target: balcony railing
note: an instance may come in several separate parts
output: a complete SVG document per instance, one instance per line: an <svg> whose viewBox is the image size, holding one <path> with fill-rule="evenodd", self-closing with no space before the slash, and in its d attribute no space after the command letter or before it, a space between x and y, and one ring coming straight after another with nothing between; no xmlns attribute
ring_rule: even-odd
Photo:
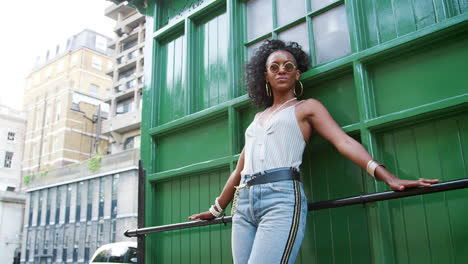
<svg viewBox="0 0 468 264"><path fill-rule="evenodd" d="M465 188L468 188L468 179L462 179L435 184L430 187L422 187L410 189L403 191L390 191L356 196L334 200L323 201L308 204L308 210L311 211L334 208L367 203L407 197L432 193L441 192ZM128 237L134 237L143 236L147 234L160 232L174 230L204 226L232 222L232 216L224 216L210 220L193 221L153 227L141 228L133 230L128 230L123 234Z"/></svg>

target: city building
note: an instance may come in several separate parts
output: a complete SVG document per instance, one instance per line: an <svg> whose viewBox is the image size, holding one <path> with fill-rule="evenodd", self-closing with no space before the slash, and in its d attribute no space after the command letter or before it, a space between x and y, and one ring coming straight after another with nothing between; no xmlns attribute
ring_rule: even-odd
<svg viewBox="0 0 468 264"><path fill-rule="evenodd" d="M136 228L137 215L138 167L139 153L138 149L134 149L78 164L74 164L55 169L49 170L46 175L32 179L27 188L27 199L23 232L21 263L88 263L89 259L97 248L104 244L119 241L132 240L123 236L126 230ZM94 161L95 167L90 166Z"/></svg>
<svg viewBox="0 0 468 264"><path fill-rule="evenodd" d="M0 172L0 191L15 191L21 188L21 163L23 154L26 123L25 115L24 113L3 105L0 105Z"/></svg>
<svg viewBox="0 0 468 264"><path fill-rule="evenodd" d="M20 251L22 227L25 201L25 195L20 191L22 186L21 179L21 161L23 153L25 128L26 124L24 113L10 108L6 106L0 105L0 201L0 255L2 259L8 263L13 263L14 259L18 258Z"/></svg>
<svg viewBox="0 0 468 264"><path fill-rule="evenodd" d="M23 174L27 179L32 175L45 172L50 169L56 168L88 159L96 152L107 153L107 137L100 135L100 121L107 116L110 107L104 103L103 99L110 94L112 79L106 74L113 66L109 56L112 51L107 47L111 39L94 31L86 29L75 35L37 59L36 64L26 80L26 86L24 96L24 109L27 114L27 124L23 162Z"/></svg>
<svg viewBox="0 0 468 264"><path fill-rule="evenodd" d="M139 148L140 141L141 104L143 81L143 73L144 61L143 52L145 36L145 17L134 9L122 3L110 5L105 11L105 15L117 21L114 30L117 36L110 44L109 48L113 50L112 59L114 67L107 72L112 78L113 84L110 96L105 99L106 103L110 104L110 111L107 120L104 120L102 130L103 134L110 137L109 153L114 153L134 148Z"/></svg>

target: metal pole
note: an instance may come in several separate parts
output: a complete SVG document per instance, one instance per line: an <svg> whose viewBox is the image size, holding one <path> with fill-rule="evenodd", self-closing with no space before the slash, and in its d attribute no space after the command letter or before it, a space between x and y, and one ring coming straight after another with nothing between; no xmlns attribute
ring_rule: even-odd
<svg viewBox="0 0 468 264"><path fill-rule="evenodd" d="M138 208L137 227L140 229L145 226L145 188L146 172L143 167L142 161L139 159L138 180ZM145 264L145 236L138 236L137 241L137 259L139 264Z"/></svg>
<svg viewBox="0 0 468 264"><path fill-rule="evenodd" d="M366 203L407 197L425 194L459 189L468 188L468 179L462 179L435 184L430 187L421 187L410 189L403 191L390 191L378 193L362 195L358 196L326 201L317 202L308 204L308 210L313 211L318 210L327 209ZM226 216L224 217L216 218L212 220L205 220L188 222L145 228L141 228L134 230L128 230L123 234L128 237L133 237L137 236L140 237L146 234L188 228L224 223L232 222L232 216Z"/></svg>

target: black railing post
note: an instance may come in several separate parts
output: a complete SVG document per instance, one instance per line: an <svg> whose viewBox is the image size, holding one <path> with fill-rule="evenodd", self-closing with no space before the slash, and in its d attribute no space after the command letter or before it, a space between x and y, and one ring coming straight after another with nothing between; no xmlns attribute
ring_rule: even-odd
<svg viewBox="0 0 468 264"><path fill-rule="evenodd" d="M146 172L143 167L142 161L139 159L138 178L138 208L137 225L138 229L145 227L145 192ZM137 259L139 264L145 264L145 236L138 236L137 241Z"/></svg>

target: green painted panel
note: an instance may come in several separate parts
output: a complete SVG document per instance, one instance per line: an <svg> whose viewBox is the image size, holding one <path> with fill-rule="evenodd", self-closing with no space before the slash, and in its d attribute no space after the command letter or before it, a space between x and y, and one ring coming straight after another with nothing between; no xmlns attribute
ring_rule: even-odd
<svg viewBox="0 0 468 264"><path fill-rule="evenodd" d="M158 253L153 263L232 263L230 238L231 224L226 226L220 225L191 229L187 229L172 231L149 235L149 238L156 244ZM157 190L155 199L159 208L155 214L156 224L159 225L188 221L187 217L194 213L209 209L208 208L222 189L229 176L229 170L224 170L188 176L154 184Z"/></svg>
<svg viewBox="0 0 468 264"><path fill-rule="evenodd" d="M165 70L164 72L160 72L161 76L159 91L160 91L159 110L159 125L185 116L188 112L188 88L184 84L184 77L185 73L184 69L186 61L184 56L185 52L184 45L184 37L183 35L161 45L161 49L160 53L161 55L159 64L155 65L161 65Z"/></svg>
<svg viewBox="0 0 468 264"><path fill-rule="evenodd" d="M460 12L463 13L467 13L468 11L468 0L458 0L458 3L460 8Z"/></svg>
<svg viewBox="0 0 468 264"><path fill-rule="evenodd" d="M446 8L443 0L400 0L396 1L364 1L360 2L365 13L363 20L366 31L367 39L367 47L371 47L388 41L442 21L446 19L445 10Z"/></svg>
<svg viewBox="0 0 468 264"><path fill-rule="evenodd" d="M157 139L158 151L158 157L156 167L158 172L174 169L192 164L224 157L230 155L229 151L228 136L228 122L226 116L206 122L197 124L169 134L163 135Z"/></svg>
<svg viewBox="0 0 468 264"><path fill-rule="evenodd" d="M381 43L388 41L397 37L395 22L394 12L392 2L394 1L375 1L376 9L377 23L379 30L379 39Z"/></svg>
<svg viewBox="0 0 468 264"><path fill-rule="evenodd" d="M158 1L159 13L156 14L158 21L158 27L156 27L156 30L168 24L168 22L177 18L180 17L181 14L190 10L192 10L204 2L206 0L186 0L182 1L172 0L161 0L163 1Z"/></svg>
<svg viewBox="0 0 468 264"><path fill-rule="evenodd" d="M356 91L352 74L347 74L340 76L334 76L333 79L311 84L304 85L304 98L314 98L322 102L339 125L343 126L360 122L359 121L359 115L357 102ZM297 88L298 91L300 88Z"/></svg>
<svg viewBox="0 0 468 264"><path fill-rule="evenodd" d="M468 60L468 39L466 36L453 42L440 43L435 47L429 47L423 50L409 54L403 54L397 58L385 60L384 63L369 66L369 70L372 81L375 98L376 111L378 116L388 114L464 94L468 93L468 78L466 78L466 63Z"/></svg>
<svg viewBox="0 0 468 264"><path fill-rule="evenodd" d="M206 22L199 24L197 27L198 42L196 44L196 51L198 55L196 58L197 63L196 67L197 71L195 75L197 85L196 106L196 110L201 110L221 103L229 99L228 66L228 43L229 37L228 18L226 13L223 13Z"/></svg>
<svg viewBox="0 0 468 264"><path fill-rule="evenodd" d="M365 208L361 206L347 207L309 212L306 233L299 258L301 263L371 263L370 246L367 223L367 213ZM306 149L304 156L304 163L301 168L304 187L309 202L313 202L359 195L364 191L361 169L339 154L333 146L316 135Z"/></svg>
<svg viewBox="0 0 468 264"><path fill-rule="evenodd" d="M468 230L466 226L467 213L464 207L467 201L468 193L466 189L383 202L388 204L393 240L395 258L397 263L464 263L468 261L468 255L466 251L466 241L468 241ZM447 181L468 177L468 172L465 161L468 157L468 127L464 124L468 123L468 113L435 121L428 121L407 127L395 129L377 134L377 141L380 148L384 164L399 177L404 179L437 178L442 181Z"/></svg>

